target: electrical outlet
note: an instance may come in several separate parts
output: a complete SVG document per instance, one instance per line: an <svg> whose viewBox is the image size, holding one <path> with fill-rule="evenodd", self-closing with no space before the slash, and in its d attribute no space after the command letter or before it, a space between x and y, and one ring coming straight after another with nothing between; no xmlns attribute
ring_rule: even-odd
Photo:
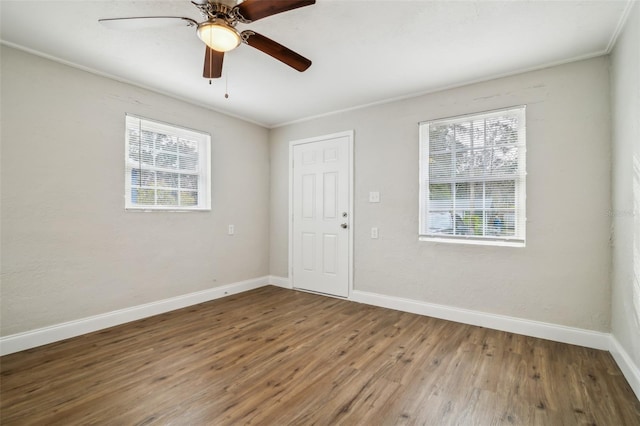
<svg viewBox="0 0 640 426"><path fill-rule="evenodd" d="M228 235L234 235L235 231L235 229L234 225L229 225L228 228Z"/></svg>
<svg viewBox="0 0 640 426"><path fill-rule="evenodd" d="M380 201L380 193L377 191L373 191L369 193L369 202L372 203L379 203Z"/></svg>
<svg viewBox="0 0 640 426"><path fill-rule="evenodd" d="M376 227L372 227L371 230L371 238L374 239L378 239L378 228Z"/></svg>

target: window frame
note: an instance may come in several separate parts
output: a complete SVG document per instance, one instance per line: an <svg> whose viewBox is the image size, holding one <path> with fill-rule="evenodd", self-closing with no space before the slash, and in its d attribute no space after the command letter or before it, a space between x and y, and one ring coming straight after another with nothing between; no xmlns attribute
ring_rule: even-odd
<svg viewBox="0 0 640 426"><path fill-rule="evenodd" d="M150 212L154 211L177 212L211 211L211 135L208 133L168 123L150 119L132 114L125 113L125 210ZM166 205L137 204L132 202L132 189L136 187L132 181L132 170L137 169L143 170L140 161L133 160L129 157L130 151L130 130L133 125L141 131L146 130L197 142L198 146L198 165L195 173L184 173L184 170L178 169L164 168L157 166L147 166L147 170L158 172L198 175L197 184L198 204L193 206L185 205ZM167 189L180 191L180 187ZM163 189L155 184L154 189Z"/></svg>
<svg viewBox="0 0 640 426"><path fill-rule="evenodd" d="M418 236L419 241L423 241L462 244L520 247L525 247L526 243L526 116L526 105L518 105L499 109L478 112L429 120L418 123L419 139L419 223ZM515 188L514 201L514 228L516 235L512 236L498 236L452 235L429 232L429 215L435 212L430 207L430 187L431 181L429 175L430 152L429 127L433 125L452 124L482 119L486 120L498 116L515 115L520 119L517 131L518 141L512 145L518 148L518 171L515 177L507 177L504 181L514 181ZM461 183L483 183L483 188L487 188L485 183L497 180L484 178L472 177L457 179L453 175L449 181L453 187ZM456 196L452 195L453 208L444 211L452 212L450 219L455 229ZM492 209L486 207L485 203L487 198L483 192L482 200L483 204L482 208L473 210L481 210L484 214ZM454 148L451 162L455 162L455 153L462 150ZM483 224L486 230L487 223L486 218ZM522 232L518 235L517 230Z"/></svg>

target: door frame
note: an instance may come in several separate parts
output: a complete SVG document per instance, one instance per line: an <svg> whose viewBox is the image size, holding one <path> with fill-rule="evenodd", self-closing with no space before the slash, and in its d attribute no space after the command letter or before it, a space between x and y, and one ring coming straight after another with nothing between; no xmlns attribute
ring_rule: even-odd
<svg viewBox="0 0 640 426"><path fill-rule="evenodd" d="M348 166L348 202L347 211L349 220L348 235L348 291L346 299L350 299L353 292L353 281L354 271L353 267L354 239L354 183L354 129L340 132L308 138L290 141L289 146L289 186L288 231L289 235L288 254L288 264L289 288L306 291L295 287L295 278L293 274L293 251L294 247L293 224L293 219L294 215L293 208L293 154L294 146L322 141L328 139L343 137L347 137L348 149L349 157L347 162ZM338 296L325 295L331 297L343 298Z"/></svg>

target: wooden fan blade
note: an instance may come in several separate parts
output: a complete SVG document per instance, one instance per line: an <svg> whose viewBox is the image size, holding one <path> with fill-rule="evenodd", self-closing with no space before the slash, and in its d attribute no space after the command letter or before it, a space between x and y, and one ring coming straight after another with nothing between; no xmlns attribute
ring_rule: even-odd
<svg viewBox="0 0 640 426"><path fill-rule="evenodd" d="M285 12L290 10L315 4L315 0L246 0L234 8L237 13L248 22L252 22L269 16Z"/></svg>
<svg viewBox="0 0 640 426"><path fill-rule="evenodd" d="M299 71L302 72L309 68L312 62L308 59L280 44L262 35L249 30L247 30L242 32L242 37L245 43L265 53Z"/></svg>
<svg viewBox="0 0 640 426"><path fill-rule="evenodd" d="M116 18L99 19L98 22L110 29L125 30L134 30L152 28L186 26L197 26L197 22L191 18L168 16L150 16L146 17L138 17Z"/></svg>
<svg viewBox="0 0 640 426"><path fill-rule="evenodd" d="M206 47L205 56L203 77L209 79L217 78L221 77L222 73L223 61L224 57L224 53L216 51L207 46Z"/></svg>

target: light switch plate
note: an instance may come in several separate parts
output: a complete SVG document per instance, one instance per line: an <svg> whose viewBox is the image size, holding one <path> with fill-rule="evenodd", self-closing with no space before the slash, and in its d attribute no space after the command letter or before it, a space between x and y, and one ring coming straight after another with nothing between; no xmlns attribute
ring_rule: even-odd
<svg viewBox="0 0 640 426"><path fill-rule="evenodd" d="M233 225L229 225L228 228L228 235L234 235L235 231L235 226Z"/></svg>
<svg viewBox="0 0 640 426"><path fill-rule="evenodd" d="M373 191L369 193L369 202L372 203L379 203L380 201L380 193L377 191Z"/></svg>

